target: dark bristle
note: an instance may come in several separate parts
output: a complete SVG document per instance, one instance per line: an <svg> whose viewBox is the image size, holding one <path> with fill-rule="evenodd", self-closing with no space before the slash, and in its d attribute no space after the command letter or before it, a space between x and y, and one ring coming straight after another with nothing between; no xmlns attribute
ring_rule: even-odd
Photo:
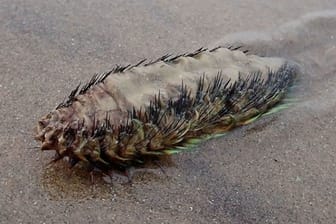
<svg viewBox="0 0 336 224"><path fill-rule="evenodd" d="M137 63L129 67L128 69L131 69L135 67L139 66L144 63L147 59L143 59L141 60Z"/></svg>
<svg viewBox="0 0 336 224"><path fill-rule="evenodd" d="M76 95L78 94L81 84L80 84L72 91L71 92L67 99L61 103L56 107L56 109L60 109L61 108L70 106L74 100Z"/></svg>
<svg viewBox="0 0 336 224"><path fill-rule="evenodd" d="M220 48L222 48L222 46L218 46L212 49L208 51L210 52L213 52L219 49Z"/></svg>
<svg viewBox="0 0 336 224"><path fill-rule="evenodd" d="M171 58L171 54L167 54L155 60L148 63L144 64L144 66L148 66L161 61L165 62L170 56Z"/></svg>
<svg viewBox="0 0 336 224"><path fill-rule="evenodd" d="M203 52L209 50L206 48L200 47L202 48L200 48L193 52L185 55L187 57L194 57Z"/></svg>
<svg viewBox="0 0 336 224"><path fill-rule="evenodd" d="M166 62L172 62L176 60L181 57L184 57L186 55L184 54L179 54L181 55L177 55L173 57L169 58L170 59Z"/></svg>

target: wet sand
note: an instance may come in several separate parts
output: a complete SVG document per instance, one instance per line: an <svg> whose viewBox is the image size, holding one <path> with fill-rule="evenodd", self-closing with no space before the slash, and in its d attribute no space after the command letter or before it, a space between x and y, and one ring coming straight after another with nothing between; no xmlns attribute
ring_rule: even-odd
<svg viewBox="0 0 336 224"><path fill-rule="evenodd" d="M100 0L90 4L77 1L16 1L2 0L0 10L0 114L2 118L0 126L0 223L336 223L336 171L335 130L336 116L334 110L336 106L336 1L297 1L222 1L216 0L198 1L108 1ZM175 155L163 161L164 173L158 168L135 171L132 185L127 184L127 179L116 175L110 184L110 180L97 174L93 186L89 174L77 168L71 173L63 162L47 167L53 153L39 151L33 139L33 129L38 118L51 110L81 81L87 81L95 72L103 72L118 64L134 63L144 58L155 58L167 53L179 53L205 46L211 47L218 44L242 45L252 53L268 56L280 56L297 62L302 67L302 75L292 94L298 100L294 106L282 112L262 119L251 125L234 130L226 136L203 143L194 152Z"/></svg>

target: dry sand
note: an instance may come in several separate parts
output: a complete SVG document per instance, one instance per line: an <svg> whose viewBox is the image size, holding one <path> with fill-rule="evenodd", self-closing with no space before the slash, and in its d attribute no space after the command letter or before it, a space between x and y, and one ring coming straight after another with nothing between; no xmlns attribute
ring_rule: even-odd
<svg viewBox="0 0 336 224"><path fill-rule="evenodd" d="M334 127L336 123L336 9L336 1L320 0L285 0L281 1L259 0L240 1L220 0L125 1L121 0L108 1L27 0L23 1L1 0L0 5L0 166L0 223L336 223L336 131ZM76 170L71 174L62 162L53 166L45 166L53 155L36 150L32 130L38 118L56 106L80 80L88 80L93 73L106 71L118 63L133 63L146 57L154 58L167 53L179 53L205 46L228 43L243 44L245 48L256 54L284 57L298 62L302 67L303 74L293 94L298 101L292 108L236 130L224 137L201 144L194 152L175 155L163 164L166 175L158 169L136 171L133 178L133 186L127 185L122 177L115 176L111 185L97 174L93 186L87 173Z"/></svg>

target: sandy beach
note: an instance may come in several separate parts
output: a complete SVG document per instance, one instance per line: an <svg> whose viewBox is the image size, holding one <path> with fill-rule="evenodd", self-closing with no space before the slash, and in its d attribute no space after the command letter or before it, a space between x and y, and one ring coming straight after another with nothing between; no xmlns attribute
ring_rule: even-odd
<svg viewBox="0 0 336 224"><path fill-rule="evenodd" d="M0 223L221 223L336 223L336 112L336 0L285 0L281 1L259 0L238 1L218 0L124 1L120 0L110 1L105 0L87 1L0 0L0 150ZM135 170L132 185L127 183L127 178L117 175L111 181L97 172L93 185L87 172L77 169L71 172L63 161L49 166L53 152L40 152L38 143L34 141L34 128L39 118L49 112L63 100L78 83L88 81L93 74L107 71L117 64L135 63L145 58L154 59L167 53L178 54L204 47L213 47L217 45L240 45L252 54L281 57L297 62L302 72L292 94L296 101L293 106L279 113L263 118L250 125L236 129L225 136L202 143L194 151L174 155L163 162L164 173L157 167Z"/></svg>

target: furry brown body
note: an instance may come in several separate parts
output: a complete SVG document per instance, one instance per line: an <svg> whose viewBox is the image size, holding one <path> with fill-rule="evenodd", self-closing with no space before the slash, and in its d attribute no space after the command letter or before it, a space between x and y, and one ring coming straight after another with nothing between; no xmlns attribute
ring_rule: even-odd
<svg viewBox="0 0 336 224"><path fill-rule="evenodd" d="M111 71L98 76L94 76L88 84L80 88L76 88L65 102L61 103L56 109L41 119L38 124L36 139L42 142L41 150L55 150L58 156L56 160L69 156L72 166L80 161L85 161L102 170L123 169L135 164L144 162L147 158L182 151L191 143L206 136L223 133L234 127L245 124L266 112L283 98L296 75L297 71L296 67L279 58L265 58L247 54L237 49L230 49L219 47L211 50L200 49L195 52L175 57L165 56L155 61L146 64L142 62L134 66L118 67Z"/></svg>

